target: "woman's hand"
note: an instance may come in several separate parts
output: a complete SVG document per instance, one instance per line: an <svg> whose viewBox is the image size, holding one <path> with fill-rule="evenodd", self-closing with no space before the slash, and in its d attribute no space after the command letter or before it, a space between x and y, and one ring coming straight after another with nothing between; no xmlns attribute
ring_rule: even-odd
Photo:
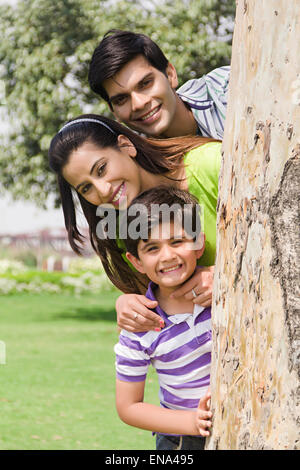
<svg viewBox="0 0 300 470"><path fill-rule="evenodd" d="M160 316L149 309L157 308L158 302L156 301L152 301L143 295L133 294L123 294L116 300L117 323L120 328L132 332L143 332L152 330L159 331L164 327L164 322Z"/></svg>
<svg viewBox="0 0 300 470"><path fill-rule="evenodd" d="M174 292L171 296L174 298L177 298L183 296L188 300L193 300L193 302L202 306L207 307L211 306L212 302L212 289L213 285L214 265L209 267L198 267L194 275Z"/></svg>

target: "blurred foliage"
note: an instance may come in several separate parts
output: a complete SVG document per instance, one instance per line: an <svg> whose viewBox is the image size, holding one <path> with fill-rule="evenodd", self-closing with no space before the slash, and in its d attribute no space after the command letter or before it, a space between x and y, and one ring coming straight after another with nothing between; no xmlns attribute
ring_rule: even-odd
<svg viewBox="0 0 300 470"><path fill-rule="evenodd" d="M230 63L231 43L235 9L235 0L169 0L162 1L128 0L56 0L19 0L16 7L0 6L0 79L1 87L0 91L2 108L10 127L2 138L0 156L0 190L10 192L15 199L30 199L43 206L49 195L57 192L55 177L48 168L47 150L51 139L66 120L84 112L109 113L106 104L90 91L87 78L89 61L94 50L107 30L113 28L126 29L147 34L158 43L168 58L177 68L180 84L191 78L198 77L215 68Z"/></svg>
<svg viewBox="0 0 300 470"><path fill-rule="evenodd" d="M0 295L14 294L24 292L39 293L43 292L52 293L60 293L64 292L79 295L87 293L97 293L116 292L117 290L109 280L103 269L98 267L98 271L88 270L85 268L89 265L93 267L95 263L77 265L77 269L67 273L60 271L49 272L35 269L30 269L23 262L8 260L0 260Z"/></svg>
<svg viewBox="0 0 300 470"><path fill-rule="evenodd" d="M38 264L38 258L34 252L30 250L25 250L21 252L20 252L16 259L23 263L24 263L25 266L32 268L36 268Z"/></svg>

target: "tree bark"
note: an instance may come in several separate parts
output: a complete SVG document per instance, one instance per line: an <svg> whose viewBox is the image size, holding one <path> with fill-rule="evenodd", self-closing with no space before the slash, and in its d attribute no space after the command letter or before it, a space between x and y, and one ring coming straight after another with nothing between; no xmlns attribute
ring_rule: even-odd
<svg viewBox="0 0 300 470"><path fill-rule="evenodd" d="M207 449L299 449L299 390L300 366L299 362L300 328L299 320L300 306L300 141L299 137L300 109L300 71L299 67L300 23L300 0L238 0L233 43L229 98L223 149L223 160L219 185L217 253L214 288L212 375L211 379L213 420L212 434L206 445Z"/></svg>

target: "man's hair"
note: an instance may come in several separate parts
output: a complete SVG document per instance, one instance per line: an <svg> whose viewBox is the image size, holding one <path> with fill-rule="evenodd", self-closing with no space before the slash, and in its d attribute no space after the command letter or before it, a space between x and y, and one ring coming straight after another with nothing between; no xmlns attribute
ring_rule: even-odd
<svg viewBox="0 0 300 470"><path fill-rule="evenodd" d="M158 45L147 36L143 34L113 29L107 32L100 43L94 51L89 68L88 78L91 89L109 103L109 98L102 84L104 80L111 78L125 65L134 58L139 55L143 55L150 64L161 72L166 73L166 69L168 65L168 61Z"/></svg>
<svg viewBox="0 0 300 470"><path fill-rule="evenodd" d="M121 224L126 222L126 233L124 240L127 251L138 259L138 245L141 240L147 241L151 234L151 229L160 224L166 222L180 223L186 234L191 237L194 241L198 239L201 230L200 217L200 208L196 197L192 195L187 191L175 187L162 185L143 192L132 201L127 210ZM134 221L134 227L136 230L132 233L130 224ZM142 225L137 227L135 221Z"/></svg>

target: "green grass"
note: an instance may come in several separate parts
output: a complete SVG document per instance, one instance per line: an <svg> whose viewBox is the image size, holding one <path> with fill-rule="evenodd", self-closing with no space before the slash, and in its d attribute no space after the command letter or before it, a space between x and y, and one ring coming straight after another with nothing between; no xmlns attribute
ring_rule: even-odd
<svg viewBox="0 0 300 470"><path fill-rule="evenodd" d="M121 422L115 410L115 385L114 354L113 347L118 338L114 305L118 293L107 293L100 295L85 295L78 297L67 295L41 294L23 294L2 296L0 300L0 340L6 343L6 364L0 364L0 449L14 450L91 449L120 450L129 449L155 449L154 439L150 432L132 428ZM155 374L151 371L146 389L146 400L158 404L158 389Z"/></svg>

